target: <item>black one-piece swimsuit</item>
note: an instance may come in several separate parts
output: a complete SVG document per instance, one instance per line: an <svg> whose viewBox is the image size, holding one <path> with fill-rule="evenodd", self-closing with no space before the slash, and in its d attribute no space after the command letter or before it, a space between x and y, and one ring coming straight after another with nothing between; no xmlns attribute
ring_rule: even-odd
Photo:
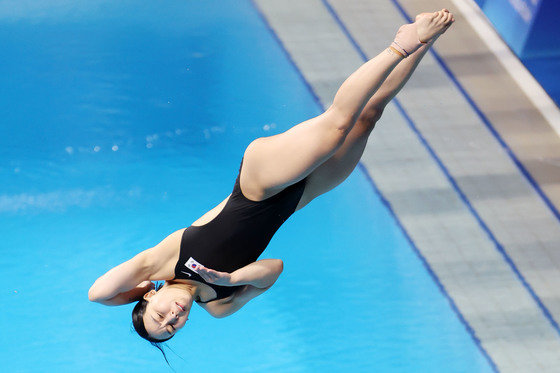
<svg viewBox="0 0 560 373"><path fill-rule="evenodd" d="M257 260L281 225L293 214L303 193L306 182L306 178L284 189L279 193L262 201L251 201L244 196L240 188L240 176L243 163L242 159L238 175L231 196L222 210L214 219L202 226L190 226L184 230L180 246L180 256L175 268L175 279L187 279L205 283L213 288L217 292L217 297L211 300L226 298L235 292L241 286L220 286L206 282L200 275L187 266L190 257L205 267L219 271L230 273Z"/></svg>

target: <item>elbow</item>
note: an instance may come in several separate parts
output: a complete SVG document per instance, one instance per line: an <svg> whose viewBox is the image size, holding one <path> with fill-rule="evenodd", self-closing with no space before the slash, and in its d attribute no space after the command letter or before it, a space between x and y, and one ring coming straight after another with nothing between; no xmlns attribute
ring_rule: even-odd
<svg viewBox="0 0 560 373"><path fill-rule="evenodd" d="M96 302L98 300L95 295L91 287L90 290L88 292L88 297L89 301Z"/></svg>
<svg viewBox="0 0 560 373"><path fill-rule="evenodd" d="M88 297L89 301L95 302L99 302L101 299L95 288L95 282L90 288L88 292Z"/></svg>
<svg viewBox="0 0 560 373"><path fill-rule="evenodd" d="M276 282L283 271L283 261L279 259L275 259L271 269L272 273L271 280L268 285L263 288L268 289Z"/></svg>
<svg viewBox="0 0 560 373"><path fill-rule="evenodd" d="M279 259L276 259L275 264L275 271L278 275L278 276L283 272L284 264L283 266L283 261Z"/></svg>

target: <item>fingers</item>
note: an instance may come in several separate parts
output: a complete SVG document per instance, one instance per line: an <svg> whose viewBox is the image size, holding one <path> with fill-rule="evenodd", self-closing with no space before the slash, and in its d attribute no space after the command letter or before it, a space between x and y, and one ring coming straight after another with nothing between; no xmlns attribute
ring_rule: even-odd
<svg viewBox="0 0 560 373"><path fill-rule="evenodd" d="M205 267L201 265L198 265L196 269L197 273L207 282L212 283L214 283L221 279L225 274L223 272L219 272Z"/></svg>
<svg viewBox="0 0 560 373"><path fill-rule="evenodd" d="M202 266L198 266L197 268L197 272L205 281L210 282L214 282L217 277L213 270L206 268Z"/></svg>

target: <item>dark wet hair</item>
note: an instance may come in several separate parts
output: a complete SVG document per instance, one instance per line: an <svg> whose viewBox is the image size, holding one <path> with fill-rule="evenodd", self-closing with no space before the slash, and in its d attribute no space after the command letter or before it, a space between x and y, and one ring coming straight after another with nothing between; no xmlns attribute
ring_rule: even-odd
<svg viewBox="0 0 560 373"><path fill-rule="evenodd" d="M166 339L156 339L150 336L147 331L144 324L143 318L148 302L148 301L143 298L134 306L132 313L132 323L134 328L138 335L150 342L153 346L159 349L162 353L168 365L170 364L167 358L163 349L163 342L164 342L172 338L173 336ZM160 284L156 285L156 291L159 291L163 285L161 282Z"/></svg>

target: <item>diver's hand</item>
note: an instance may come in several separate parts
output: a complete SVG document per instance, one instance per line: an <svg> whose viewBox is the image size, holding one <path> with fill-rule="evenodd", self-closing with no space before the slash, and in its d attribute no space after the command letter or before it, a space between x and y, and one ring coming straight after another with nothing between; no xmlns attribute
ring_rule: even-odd
<svg viewBox="0 0 560 373"><path fill-rule="evenodd" d="M222 286L234 286L231 280L231 274L226 272L221 272L210 269L205 267L201 265L197 265L196 271L206 282Z"/></svg>

